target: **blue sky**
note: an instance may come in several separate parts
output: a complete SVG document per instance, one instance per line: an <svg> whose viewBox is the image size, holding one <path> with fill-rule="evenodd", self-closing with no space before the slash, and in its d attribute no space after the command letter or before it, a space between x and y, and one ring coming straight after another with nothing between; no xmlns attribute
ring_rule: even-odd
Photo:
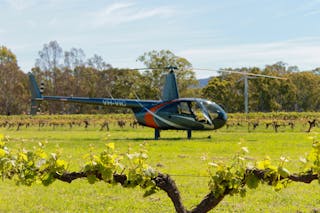
<svg viewBox="0 0 320 213"><path fill-rule="evenodd" d="M185 0L170 1L166 0L157 1L147 0L124 0L118 1L94 0L0 0L0 44L9 48L16 54L19 66L26 72L33 66L38 55L44 44L56 40L64 50L69 50L73 47L82 48L88 58L96 54L101 55L105 61L115 67L124 67L131 68L143 66L135 60L146 51L168 49L178 56L184 57L190 61L194 67L216 69L228 67L238 68L243 66L250 67L257 66L262 68L267 64L272 64L279 61L286 62L289 66L297 65L301 71L320 67L320 0L206 0L189 1ZM205 71L197 71L197 77L202 78L213 74Z"/></svg>

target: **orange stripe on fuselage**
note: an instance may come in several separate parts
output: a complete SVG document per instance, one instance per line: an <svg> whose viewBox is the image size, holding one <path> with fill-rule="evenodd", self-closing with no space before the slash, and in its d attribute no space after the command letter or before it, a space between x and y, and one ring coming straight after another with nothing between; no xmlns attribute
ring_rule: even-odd
<svg viewBox="0 0 320 213"><path fill-rule="evenodd" d="M147 111L144 117L145 122L147 126L155 128L158 128L158 126L155 121L154 118L154 117L150 112L150 111L154 113L155 112L160 108L163 107L163 106L171 103L175 101L169 101L171 102L166 102L155 106L149 109L149 111Z"/></svg>

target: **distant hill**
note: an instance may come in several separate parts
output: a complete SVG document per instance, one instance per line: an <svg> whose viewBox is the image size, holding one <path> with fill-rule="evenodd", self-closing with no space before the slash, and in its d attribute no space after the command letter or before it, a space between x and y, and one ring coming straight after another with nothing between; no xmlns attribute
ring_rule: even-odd
<svg viewBox="0 0 320 213"><path fill-rule="evenodd" d="M198 78L199 83L199 87L201 88L205 87L208 83L209 79L210 81L210 76L209 78L199 79Z"/></svg>

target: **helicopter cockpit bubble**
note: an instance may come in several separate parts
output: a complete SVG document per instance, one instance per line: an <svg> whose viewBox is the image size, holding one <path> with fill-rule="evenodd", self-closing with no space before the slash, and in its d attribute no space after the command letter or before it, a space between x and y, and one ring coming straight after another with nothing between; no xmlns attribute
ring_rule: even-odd
<svg viewBox="0 0 320 213"><path fill-rule="evenodd" d="M226 114L222 108L218 105L213 102L204 99L192 98L185 98L183 99L179 99L169 103L160 109L158 113L160 116L164 116L164 118L168 118L170 121L175 123L179 125L183 125L188 128L193 129L204 129L202 130L216 129L221 127L225 124L227 119Z"/></svg>
<svg viewBox="0 0 320 213"><path fill-rule="evenodd" d="M226 122L227 120L227 116L224 110L217 104L213 102L207 100L203 100L202 103L208 114L212 122L215 127L215 129L222 127Z"/></svg>

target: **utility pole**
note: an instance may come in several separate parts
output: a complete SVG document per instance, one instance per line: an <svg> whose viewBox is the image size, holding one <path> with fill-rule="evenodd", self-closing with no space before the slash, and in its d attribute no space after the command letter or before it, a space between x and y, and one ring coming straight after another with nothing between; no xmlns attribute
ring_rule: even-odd
<svg viewBox="0 0 320 213"><path fill-rule="evenodd" d="M249 112L248 107L248 76L246 74L242 77L244 77L244 102L245 114L248 114L248 110Z"/></svg>

